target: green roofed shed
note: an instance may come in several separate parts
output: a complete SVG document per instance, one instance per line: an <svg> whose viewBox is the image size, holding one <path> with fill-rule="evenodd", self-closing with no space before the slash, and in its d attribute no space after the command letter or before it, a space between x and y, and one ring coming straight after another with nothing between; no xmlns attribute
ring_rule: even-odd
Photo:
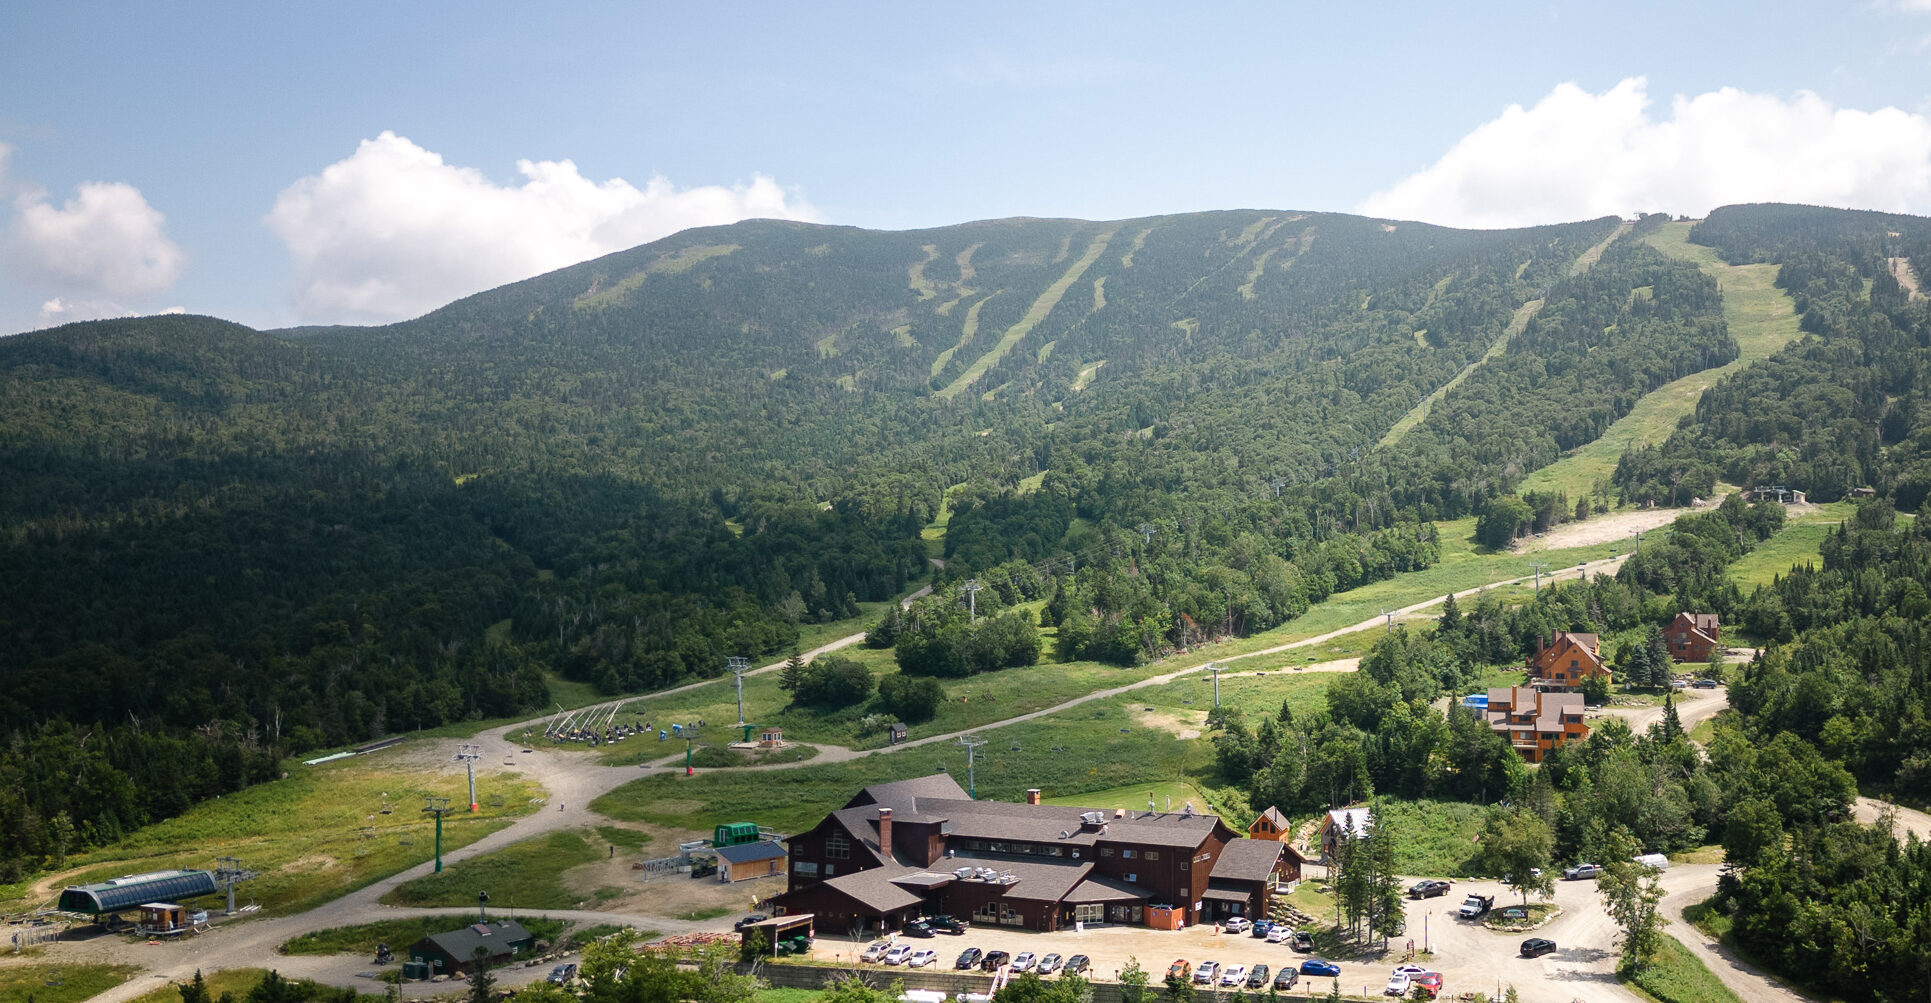
<svg viewBox="0 0 1931 1003"><path fill-rule="evenodd" d="M95 915L110 914L136 908L149 902L169 902L217 893L217 886L213 874L204 870L168 870L120 877L96 884L67 887L60 895L57 908L62 911Z"/></svg>

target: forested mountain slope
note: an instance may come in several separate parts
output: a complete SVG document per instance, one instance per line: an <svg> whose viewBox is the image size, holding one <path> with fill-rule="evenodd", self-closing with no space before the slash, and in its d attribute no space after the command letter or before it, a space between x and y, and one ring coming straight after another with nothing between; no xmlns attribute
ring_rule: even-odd
<svg viewBox="0 0 1931 1003"><path fill-rule="evenodd" d="M265 774L280 753L546 704L546 670L620 693L720 671L724 655L788 652L803 621L836 619L934 573L918 535L953 485L944 577L978 576L1017 597L1054 596L1063 656L1132 663L1212 635L1271 628L1332 592L1433 562L1434 520L1522 505L1505 534L1568 516L1579 499L1506 497L1521 475L1596 437L1652 386L1734 358L1714 282L1632 239L1616 240L1586 269L1576 259L1617 230L1618 220L1480 233L1327 214L1238 211L1108 222L1019 219L899 233L763 221L702 229L477 295L401 325L262 333L208 318L164 317L74 325L0 341L0 589L0 719L17 740L0 759L1 858L44 852L62 811L92 840ZM1375 444L1417 400L1466 371L1463 381L1388 449ZM1524 302L1546 303L1502 353L1473 369ZM12 783L20 776L83 776L75 785Z"/></svg>

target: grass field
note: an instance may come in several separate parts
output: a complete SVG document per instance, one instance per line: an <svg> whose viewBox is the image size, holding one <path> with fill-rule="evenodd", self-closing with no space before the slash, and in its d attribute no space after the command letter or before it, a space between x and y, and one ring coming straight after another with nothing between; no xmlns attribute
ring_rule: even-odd
<svg viewBox="0 0 1931 1003"><path fill-rule="evenodd" d="M463 922L463 917L437 916L420 916L313 931L291 939L280 946L279 952L285 955L363 954L373 957L378 945L386 944L399 953L423 937L445 932ZM570 925L567 921L538 916L518 916L516 921L540 940L553 942Z"/></svg>
<svg viewBox="0 0 1931 1003"><path fill-rule="evenodd" d="M110 965L35 964L19 966L0 967L0 1003L25 1003L30 1000L40 1003L78 1003L121 984L139 972L135 966ZM171 1003L179 1003L178 994Z"/></svg>
<svg viewBox="0 0 1931 1003"><path fill-rule="evenodd" d="M499 850L451 864L440 873L404 882L382 897L383 903L393 905L430 907L475 905L478 890L487 890L498 908L539 909L572 909L592 906L599 896L575 891L565 887L561 876L571 868L605 858L605 842L592 839L587 830L556 832L512 844Z"/></svg>
<svg viewBox="0 0 1931 1003"><path fill-rule="evenodd" d="M1158 807L1164 811L1169 799L1175 811L1190 801L1200 810L1204 810L1208 799L1203 792L1189 783L1178 781L1161 781L1156 783L1137 784L1067 796L1044 798L1045 803L1106 810L1121 809L1132 811L1144 811L1150 797Z"/></svg>
<svg viewBox="0 0 1931 1003"><path fill-rule="evenodd" d="M1737 995L1727 988L1704 964L1673 937L1664 935L1660 950L1649 966L1625 979L1625 985L1641 996L1664 1003L1741 1003Z"/></svg>
<svg viewBox="0 0 1931 1003"><path fill-rule="evenodd" d="M1484 811L1482 806L1468 803L1425 800L1407 801L1390 801L1384 804L1378 824L1390 826L1396 835L1396 871L1404 875L1464 877L1474 875L1470 863L1477 847L1475 840L1481 829Z"/></svg>
<svg viewBox="0 0 1931 1003"><path fill-rule="evenodd" d="M1759 544L1750 552L1731 564L1727 571L1728 577L1747 592L1757 585L1768 585L1776 577L1787 574L1793 566L1806 563L1821 565L1821 545L1830 530L1854 515L1855 505L1847 500L1818 506L1819 510L1792 519L1775 535Z"/></svg>
<svg viewBox="0 0 1931 1003"><path fill-rule="evenodd" d="M1770 264L1734 266L1723 263L1711 248L1688 243L1690 223L1673 223L1665 225L1645 239L1664 253L1695 263L1708 275L1722 284L1724 321L1740 349L1740 356L1730 363L1671 382L1643 397L1630 413L1611 425L1601 437L1531 474L1518 487L1519 491L1560 490L1575 498L1587 493L1612 473L1621 454L1630 446L1661 443L1674 429L1678 420L1692 412L1703 391L1725 376L1770 355L1801 336L1792 300L1774 285L1778 266Z"/></svg>
<svg viewBox="0 0 1931 1003"><path fill-rule="evenodd" d="M68 858L77 871L53 884L86 883L126 874L175 867L212 868L218 855L235 855L261 876L239 887L238 902L256 901L269 913L298 912L430 859L433 849L433 823L419 812L427 795L465 798L464 773L384 768L379 754L310 767L292 763L287 777L202 803L181 816L143 828L115 845ZM535 810L529 801L543 793L536 784L516 774L485 769L478 772L478 791L485 805L477 815L453 814L445 820L444 850L464 846ZM23 886L0 891L0 908L16 909L43 904ZM385 793L394 810L389 816L378 813ZM501 795L504 807L488 806L495 795Z"/></svg>

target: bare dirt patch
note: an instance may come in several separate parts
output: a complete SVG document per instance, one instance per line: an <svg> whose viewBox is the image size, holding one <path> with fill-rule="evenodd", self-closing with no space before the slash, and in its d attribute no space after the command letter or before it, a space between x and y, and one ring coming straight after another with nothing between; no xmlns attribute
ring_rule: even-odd
<svg viewBox="0 0 1931 1003"><path fill-rule="evenodd" d="M1142 710L1134 713L1142 726L1168 731L1183 741L1197 739L1203 734L1207 711L1154 711Z"/></svg>
<svg viewBox="0 0 1931 1003"><path fill-rule="evenodd" d="M1563 524L1540 536L1521 541L1519 550L1527 552L1590 546L1630 538L1639 533L1647 532L1668 524L1687 512L1713 509L1721 499L1702 501L1691 509L1660 508L1614 513L1577 522Z"/></svg>

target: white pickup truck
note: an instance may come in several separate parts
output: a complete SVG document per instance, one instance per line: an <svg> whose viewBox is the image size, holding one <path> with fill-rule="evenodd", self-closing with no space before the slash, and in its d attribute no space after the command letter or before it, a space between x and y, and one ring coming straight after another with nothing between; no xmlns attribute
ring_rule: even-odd
<svg viewBox="0 0 1931 1003"><path fill-rule="evenodd" d="M1458 911L1458 915L1464 919L1475 919L1487 913L1493 906L1494 896L1490 895L1485 896L1471 893L1465 899Z"/></svg>

